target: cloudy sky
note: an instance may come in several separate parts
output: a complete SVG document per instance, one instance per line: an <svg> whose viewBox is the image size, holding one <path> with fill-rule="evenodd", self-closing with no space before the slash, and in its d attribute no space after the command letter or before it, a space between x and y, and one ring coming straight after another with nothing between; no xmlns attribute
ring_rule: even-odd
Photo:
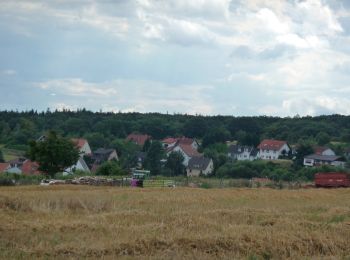
<svg viewBox="0 0 350 260"><path fill-rule="evenodd" d="M350 0L328 0L142 0L60 0L40 1L0 0L0 109L38 110L70 108L75 109L84 107L90 110L204 114L245 115L272 115L283 116L333 114L350 114Z"/></svg>

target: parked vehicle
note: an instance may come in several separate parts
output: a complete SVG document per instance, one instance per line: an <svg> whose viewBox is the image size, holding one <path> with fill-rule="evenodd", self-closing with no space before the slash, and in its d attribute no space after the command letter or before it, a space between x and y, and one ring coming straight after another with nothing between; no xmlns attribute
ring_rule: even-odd
<svg viewBox="0 0 350 260"><path fill-rule="evenodd" d="M318 187L350 187L350 175L346 173L339 173L332 172L328 173L319 173L315 174L314 178L315 186Z"/></svg>

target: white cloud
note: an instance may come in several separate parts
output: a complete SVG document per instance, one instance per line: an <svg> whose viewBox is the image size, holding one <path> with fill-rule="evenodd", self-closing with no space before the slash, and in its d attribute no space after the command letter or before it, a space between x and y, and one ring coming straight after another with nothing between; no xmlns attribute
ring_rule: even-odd
<svg viewBox="0 0 350 260"><path fill-rule="evenodd" d="M44 82L34 84L42 89L47 90L55 91L62 94L66 95L75 96L80 96L107 97L111 95L115 95L118 93L117 90L112 87L108 84L100 84L83 82L81 79L74 78L72 79L57 79L51 80Z"/></svg>
<svg viewBox="0 0 350 260"><path fill-rule="evenodd" d="M179 112L193 114L210 114L214 113L214 105L210 97L207 92L212 90L212 87L207 85L178 85L176 86L166 85L160 82L129 80L116 80L108 82L98 83L85 82L81 79L55 79L48 81L34 84L39 88L45 91L55 91L58 99L67 100L64 102L59 101L55 103L60 104L59 108L68 107L77 107L76 104L67 103L70 97L74 97L74 100L79 100L78 97L83 98L79 102L80 106L89 108L93 107L113 111L133 111L146 112L150 111L175 112Z"/></svg>

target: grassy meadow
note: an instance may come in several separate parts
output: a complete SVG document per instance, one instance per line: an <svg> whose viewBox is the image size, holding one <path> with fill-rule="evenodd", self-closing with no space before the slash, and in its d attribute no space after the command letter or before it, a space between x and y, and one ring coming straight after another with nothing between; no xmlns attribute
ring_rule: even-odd
<svg viewBox="0 0 350 260"><path fill-rule="evenodd" d="M187 259L210 259L214 258L227 259L237 258L248 259L297 259L324 258L348 259L350 255L350 189L324 189L276 190L264 188L256 189L205 189L191 188L141 189L106 187L70 186L19 186L15 187L0 187L0 259L55 258L59 259L92 258L102 257L106 259L124 258Z"/></svg>

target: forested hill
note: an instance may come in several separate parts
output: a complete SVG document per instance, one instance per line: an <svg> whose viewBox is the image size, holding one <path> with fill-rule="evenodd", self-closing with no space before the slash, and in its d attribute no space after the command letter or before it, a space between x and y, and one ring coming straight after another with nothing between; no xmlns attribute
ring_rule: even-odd
<svg viewBox="0 0 350 260"><path fill-rule="evenodd" d="M34 111L22 112L4 111L0 112L0 143L8 146L17 147L27 144L28 140L37 138L51 128L66 137L85 137L95 146L108 146L108 143L117 138L124 138L131 132L147 133L157 140L169 136L187 136L202 139L205 145L215 142L220 142L228 140L238 140L241 144L256 145L262 138L271 138L285 140L292 144L296 143L301 140L307 140L317 143L327 143L334 141L346 143L350 143L350 116L334 115L327 116L282 118L261 116L255 117L211 116L195 116L179 114L170 115L166 114L150 113L145 114L139 113L104 113L81 110L80 111L44 112L38 113Z"/></svg>

